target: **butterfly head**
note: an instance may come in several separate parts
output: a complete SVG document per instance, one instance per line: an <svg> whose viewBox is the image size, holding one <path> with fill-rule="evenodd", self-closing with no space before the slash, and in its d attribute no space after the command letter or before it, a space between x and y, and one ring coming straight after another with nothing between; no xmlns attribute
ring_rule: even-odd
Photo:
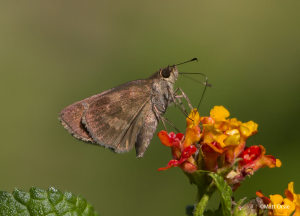
<svg viewBox="0 0 300 216"><path fill-rule="evenodd" d="M162 79L169 82L173 83L177 80L178 74L178 70L176 66L175 65L173 66L168 66L165 68L160 69L159 73L160 79Z"/></svg>

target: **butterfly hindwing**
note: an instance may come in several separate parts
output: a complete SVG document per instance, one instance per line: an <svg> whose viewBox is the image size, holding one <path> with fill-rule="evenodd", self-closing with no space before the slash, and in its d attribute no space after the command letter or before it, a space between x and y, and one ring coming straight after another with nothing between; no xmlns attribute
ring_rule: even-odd
<svg viewBox="0 0 300 216"><path fill-rule="evenodd" d="M76 138L80 140L93 143L94 142L92 138L89 134L82 122L82 118L84 111L85 113L85 108L84 104L87 103L89 99L85 99L85 100L77 102L63 109L60 114L59 118L63 126Z"/></svg>

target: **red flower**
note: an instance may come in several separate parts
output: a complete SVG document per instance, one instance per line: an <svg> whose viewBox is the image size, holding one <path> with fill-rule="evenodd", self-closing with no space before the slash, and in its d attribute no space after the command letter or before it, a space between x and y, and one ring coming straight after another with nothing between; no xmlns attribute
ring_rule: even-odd
<svg viewBox="0 0 300 216"><path fill-rule="evenodd" d="M239 163L239 168L244 170L246 174L251 174L256 171L260 168L268 166L270 168L278 167L282 166L280 160L271 155L265 155L265 148L261 145L257 146L246 147L239 157L242 159Z"/></svg>
<svg viewBox="0 0 300 216"><path fill-rule="evenodd" d="M265 151L266 152L264 147L260 145L258 146L254 146L246 147L239 156L240 160L237 168L236 169L231 171L227 176L227 180L233 187L233 189L236 189L245 178L246 176L253 175L255 171L266 166L270 168L279 167L281 166L281 161L273 156L271 155L265 155Z"/></svg>
<svg viewBox="0 0 300 216"><path fill-rule="evenodd" d="M168 166L157 169L160 171L168 169L172 167L180 167L186 172L193 172L198 169L194 159L192 155L196 153L197 149L194 145L190 145L186 147L184 147L184 143L183 136L185 136L181 133L176 134L172 132L168 134L166 131L161 131L157 134L162 143L163 144L167 146L172 148L172 153L173 159L169 161Z"/></svg>
<svg viewBox="0 0 300 216"><path fill-rule="evenodd" d="M176 145L174 146L178 145L178 147L181 141L184 136L185 135L181 133L175 134L174 132L170 132L169 134L165 131L160 131L158 134L158 136L163 145L170 147Z"/></svg>

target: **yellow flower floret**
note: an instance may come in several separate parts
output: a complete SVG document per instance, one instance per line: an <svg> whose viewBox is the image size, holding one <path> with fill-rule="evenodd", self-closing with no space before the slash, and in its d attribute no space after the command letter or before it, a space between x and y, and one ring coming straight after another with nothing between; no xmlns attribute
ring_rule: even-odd
<svg viewBox="0 0 300 216"><path fill-rule="evenodd" d="M241 134L246 137L248 137L257 132L258 125L254 122L253 121L249 121L245 123L242 123L240 126L240 128Z"/></svg>
<svg viewBox="0 0 300 216"><path fill-rule="evenodd" d="M285 194L288 199L292 201L295 205L295 214L294 212L293 216L300 216L300 194L296 194L294 191L294 182L290 182L288 185L288 188L285 190Z"/></svg>
<svg viewBox="0 0 300 216"><path fill-rule="evenodd" d="M222 106L214 106L214 107L210 112L210 116L216 120L217 121L222 121L226 120L226 118L230 116L230 114L228 110Z"/></svg>
<svg viewBox="0 0 300 216"><path fill-rule="evenodd" d="M289 216L292 214L295 209L295 205L291 200L287 198L284 198L280 195L276 194L274 195L270 195L270 198L271 202L269 205L269 209L272 209L273 216Z"/></svg>
<svg viewBox="0 0 300 216"><path fill-rule="evenodd" d="M276 167L281 167L282 163L279 159L276 159Z"/></svg>
<svg viewBox="0 0 300 216"><path fill-rule="evenodd" d="M300 216L300 194L296 194L294 191L294 182L289 182L288 187L285 191L285 198L282 196L278 194L270 195L270 201L268 205L269 213L269 215L274 216ZM262 195L257 195L262 198L268 199L261 194Z"/></svg>
<svg viewBox="0 0 300 216"><path fill-rule="evenodd" d="M229 136L224 140L224 142L225 146L236 145L238 145L240 142L240 134L239 130L235 129L231 129L233 130L228 130L224 133Z"/></svg>
<svg viewBox="0 0 300 216"><path fill-rule="evenodd" d="M236 146L243 142L247 138L257 132L258 125L254 121L250 121L243 123L235 118L226 119L230 116L229 112L225 107L221 106L214 106L210 113L210 118L215 121L206 121L211 123L204 124L204 143L210 143L214 141L219 143L222 148L229 146Z"/></svg>
<svg viewBox="0 0 300 216"><path fill-rule="evenodd" d="M189 128L193 127L194 126L198 126L200 122L200 116L196 108L194 108L190 113L188 117L186 119L188 129Z"/></svg>
<svg viewBox="0 0 300 216"><path fill-rule="evenodd" d="M199 126L200 122L200 116L196 108L194 108L186 119L187 125L186 129L185 140L183 146L184 148L198 142L200 140L201 136L201 131Z"/></svg>

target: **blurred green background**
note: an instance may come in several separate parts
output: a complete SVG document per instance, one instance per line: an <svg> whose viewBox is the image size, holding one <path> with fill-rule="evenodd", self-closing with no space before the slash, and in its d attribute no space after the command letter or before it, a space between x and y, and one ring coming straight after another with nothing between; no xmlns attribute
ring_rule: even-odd
<svg viewBox="0 0 300 216"><path fill-rule="evenodd" d="M184 215L185 206L194 202L196 192L179 168L159 173L156 169L166 165L170 158L170 150L162 145L155 136L143 159L136 159L134 151L126 154L117 155L108 150L80 142L70 136L57 119L60 110L71 103L131 80L148 77L161 67L197 57L200 62L183 65L178 69L187 72L202 72L208 75L213 87L208 90L200 109L201 115L207 115L214 105L223 105L228 108L232 116L244 121L253 120L259 124L259 133L249 140L248 144L264 144L268 153L281 159L283 164L281 168L261 170L245 181L235 194L237 198L255 196L255 191L262 189L265 194L282 193L289 181L295 181L296 192L300 193L299 154L300 150L299 131L300 25L300 0L213 0L183 1L175 0L157 1L120 0L86 1L0 1L0 87L1 101L0 190L10 191L16 187L28 190L32 185L46 188L51 185L82 195L90 201L103 216L128 215ZM189 96L196 105L203 89L199 84L186 79L181 79L177 82ZM181 128L185 127L185 117L172 106L166 115Z"/></svg>

